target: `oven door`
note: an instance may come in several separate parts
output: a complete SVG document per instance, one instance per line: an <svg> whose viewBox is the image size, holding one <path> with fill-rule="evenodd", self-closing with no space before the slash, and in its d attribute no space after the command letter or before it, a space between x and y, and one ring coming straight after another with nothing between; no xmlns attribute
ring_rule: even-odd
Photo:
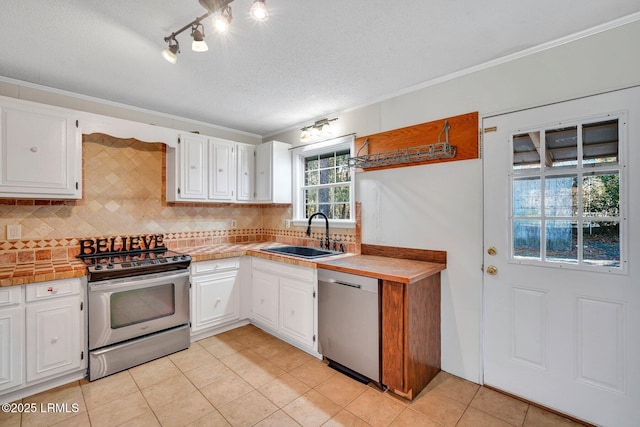
<svg viewBox="0 0 640 427"><path fill-rule="evenodd" d="M89 349L92 350L173 327L189 323L189 270L183 270L179 272L161 273L89 283L88 288L89 340Z"/></svg>

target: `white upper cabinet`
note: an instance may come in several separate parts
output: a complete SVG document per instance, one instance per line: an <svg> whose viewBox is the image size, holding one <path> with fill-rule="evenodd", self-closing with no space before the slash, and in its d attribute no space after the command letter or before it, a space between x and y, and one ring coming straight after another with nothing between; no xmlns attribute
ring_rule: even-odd
<svg viewBox="0 0 640 427"><path fill-rule="evenodd" d="M196 135L187 135L180 135L180 141L178 149L178 154L180 165L180 182L183 184L178 187L178 194L181 199L190 200L203 200L207 198L207 139Z"/></svg>
<svg viewBox="0 0 640 427"><path fill-rule="evenodd" d="M235 168L234 159L235 143L229 141L214 139L209 139L209 199L214 200L232 200L234 196L235 173L234 172Z"/></svg>
<svg viewBox="0 0 640 427"><path fill-rule="evenodd" d="M290 144L274 141L258 145L247 144L195 134L181 134L176 149L168 146L166 155L167 201L262 203L291 203L291 167Z"/></svg>
<svg viewBox="0 0 640 427"><path fill-rule="evenodd" d="M255 155L255 146L247 144L237 144L237 192L236 199L239 201L250 201L254 200Z"/></svg>
<svg viewBox="0 0 640 427"><path fill-rule="evenodd" d="M195 134L180 134L176 149L167 146L167 201L230 201L234 200L235 166L235 142L216 138L211 138Z"/></svg>
<svg viewBox="0 0 640 427"><path fill-rule="evenodd" d="M272 141L256 146L256 155L255 200L259 202L282 203L291 203L291 196L292 192L291 183L291 156L290 151L291 145L286 143L275 141Z"/></svg>
<svg viewBox="0 0 640 427"><path fill-rule="evenodd" d="M40 198L51 199L80 199L82 195L82 157L81 134L75 111L8 98L0 97L0 197Z"/></svg>

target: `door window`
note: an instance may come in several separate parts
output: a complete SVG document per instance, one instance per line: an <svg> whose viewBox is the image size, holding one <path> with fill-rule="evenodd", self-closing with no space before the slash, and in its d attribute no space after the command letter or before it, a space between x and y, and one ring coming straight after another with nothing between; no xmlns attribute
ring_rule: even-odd
<svg viewBox="0 0 640 427"><path fill-rule="evenodd" d="M623 251L622 190L622 163L620 157L622 142L622 118L608 118L517 132L511 135L512 160L511 175L511 261L522 263L539 263L551 266L582 268L598 268L618 271L622 270Z"/></svg>

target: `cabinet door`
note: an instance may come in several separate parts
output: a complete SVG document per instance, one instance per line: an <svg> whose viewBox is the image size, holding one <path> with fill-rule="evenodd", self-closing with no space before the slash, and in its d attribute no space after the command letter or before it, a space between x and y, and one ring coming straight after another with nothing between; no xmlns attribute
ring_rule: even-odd
<svg viewBox="0 0 640 427"><path fill-rule="evenodd" d="M0 309L0 391L10 389L23 383L23 353L24 331L24 309L20 307L8 309Z"/></svg>
<svg viewBox="0 0 640 427"><path fill-rule="evenodd" d="M275 331L278 329L278 298L279 280L277 276L254 270L252 282L252 317L254 321L270 328Z"/></svg>
<svg viewBox="0 0 640 427"><path fill-rule="evenodd" d="M207 139L196 135L191 135L185 134L180 137L179 151L180 159L180 176L178 193L181 200L204 200L207 196Z"/></svg>
<svg viewBox="0 0 640 427"><path fill-rule="evenodd" d="M256 146L256 168L255 185L256 201L270 201L272 198L272 149L273 143L264 143Z"/></svg>
<svg viewBox="0 0 640 427"><path fill-rule="evenodd" d="M82 320L80 308L80 297L69 297L43 302L28 304L26 310L26 346L27 382L48 377L52 375L80 368L83 338L82 333Z"/></svg>
<svg viewBox="0 0 640 427"><path fill-rule="evenodd" d="M287 278L280 278L280 332L288 336L303 345L310 347L314 347L315 342L314 335L314 294L313 284Z"/></svg>
<svg viewBox="0 0 640 427"><path fill-rule="evenodd" d="M234 159L234 142L209 139L209 199L216 200L231 200L233 196L235 168Z"/></svg>
<svg viewBox="0 0 640 427"><path fill-rule="evenodd" d="M255 151L255 147L250 145L239 145L237 147L237 190L236 199L242 201L249 201L254 199L254 169L255 159L254 155Z"/></svg>
<svg viewBox="0 0 640 427"><path fill-rule="evenodd" d="M240 315L239 285L237 270L227 272L204 275L199 277L194 277L192 281L193 285L192 302L192 331L197 331L224 323L230 321L239 319Z"/></svg>
<svg viewBox="0 0 640 427"><path fill-rule="evenodd" d="M0 127L0 193L7 195L58 198L80 198L81 152L80 134L74 116L64 110L28 104L1 102L0 107L1 118Z"/></svg>

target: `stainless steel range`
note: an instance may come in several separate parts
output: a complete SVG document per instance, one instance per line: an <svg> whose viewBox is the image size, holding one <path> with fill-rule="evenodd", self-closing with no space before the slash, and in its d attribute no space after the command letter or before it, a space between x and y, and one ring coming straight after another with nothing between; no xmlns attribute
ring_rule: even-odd
<svg viewBox="0 0 640 427"><path fill-rule="evenodd" d="M144 236L127 236L110 240L110 244L106 244L107 239L81 240L81 258L86 263L88 272L89 380L94 380L190 347L189 312L189 274L190 256L167 250L160 238ZM130 245L131 239L135 242L145 238L146 244Z"/></svg>

